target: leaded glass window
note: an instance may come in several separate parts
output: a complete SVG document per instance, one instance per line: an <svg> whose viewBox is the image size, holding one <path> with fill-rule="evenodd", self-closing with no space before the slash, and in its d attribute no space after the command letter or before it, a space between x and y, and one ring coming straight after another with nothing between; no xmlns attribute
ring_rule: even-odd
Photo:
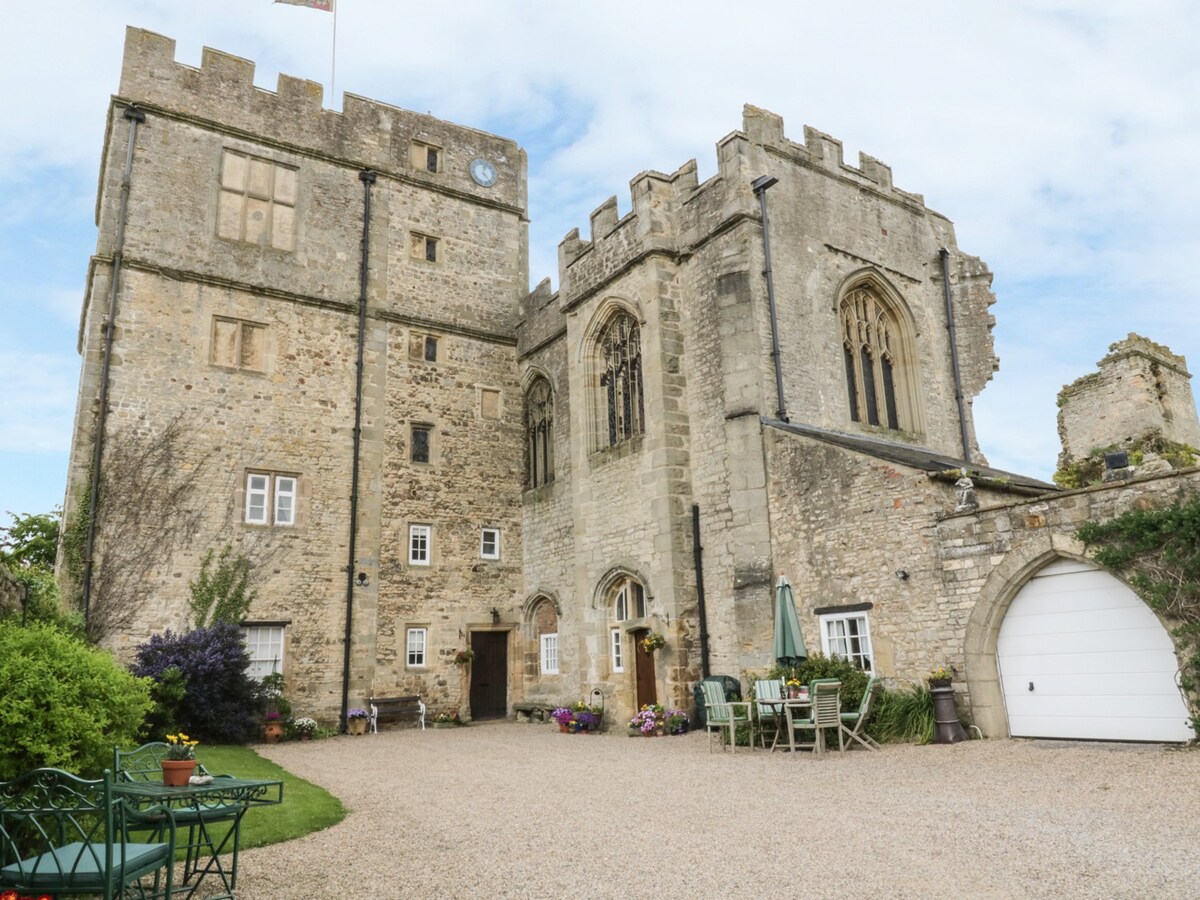
<svg viewBox="0 0 1200 900"><path fill-rule="evenodd" d="M906 371L904 361L908 356L904 351L899 320L895 311L870 290L861 288L852 291L842 300L840 309L846 377L851 421L895 429L915 429L912 417L906 414L900 399Z"/></svg>
<svg viewBox="0 0 1200 900"><path fill-rule="evenodd" d="M600 381L601 405L607 420L603 423L609 447L644 433L642 369L640 346L640 331L637 321L628 313L617 313L601 332L598 343L598 352L601 368Z"/></svg>
<svg viewBox="0 0 1200 900"><path fill-rule="evenodd" d="M525 412L527 466L527 483L529 487L537 487L550 482L554 477L553 438L553 399L549 381L544 378L538 378L526 393Z"/></svg>

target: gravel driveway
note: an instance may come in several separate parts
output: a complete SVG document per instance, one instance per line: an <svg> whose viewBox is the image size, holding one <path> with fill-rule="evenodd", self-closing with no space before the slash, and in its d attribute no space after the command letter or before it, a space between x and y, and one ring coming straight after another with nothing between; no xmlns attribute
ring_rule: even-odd
<svg viewBox="0 0 1200 900"><path fill-rule="evenodd" d="M263 755L340 796L351 812L339 826L293 841L241 854L239 900L311 897L913 897L1200 897L1200 752L1141 746L999 740L830 755L709 752L705 733L669 738L558 734L553 726L496 722L449 730L395 730L373 735L258 747Z"/></svg>

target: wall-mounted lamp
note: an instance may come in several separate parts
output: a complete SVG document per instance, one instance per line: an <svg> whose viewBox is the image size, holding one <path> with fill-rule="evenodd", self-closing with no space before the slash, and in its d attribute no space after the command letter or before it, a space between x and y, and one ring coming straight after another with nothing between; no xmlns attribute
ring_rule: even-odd
<svg viewBox="0 0 1200 900"><path fill-rule="evenodd" d="M896 571L895 575L899 580L903 581L907 581L910 577L908 572L902 569Z"/></svg>
<svg viewBox="0 0 1200 900"><path fill-rule="evenodd" d="M499 624L500 620L500 614L497 608L493 607L491 611L492 624L495 625Z"/></svg>
<svg viewBox="0 0 1200 900"><path fill-rule="evenodd" d="M369 583L369 578L367 573L361 571L357 573L355 582L358 587L366 587Z"/></svg>

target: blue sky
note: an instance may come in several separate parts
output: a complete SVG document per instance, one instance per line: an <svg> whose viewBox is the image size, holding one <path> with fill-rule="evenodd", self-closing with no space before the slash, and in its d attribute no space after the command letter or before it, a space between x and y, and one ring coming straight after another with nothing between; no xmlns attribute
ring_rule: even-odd
<svg viewBox="0 0 1200 900"><path fill-rule="evenodd" d="M546 0L406 4L388 0L338 0L336 98L330 95L332 15L264 0L105 0L42 0L6 8L0 74L6 89L0 132L0 512L44 512L61 503L78 380L77 327L88 257L95 247L94 192L108 98L117 91L125 25L139 25L177 40L176 59L195 66L205 45L255 61L257 85L273 89L280 71L325 84L327 105L339 109L344 90L515 138L528 151L532 282L556 275L557 242L612 194L629 210L628 182L643 169L671 172L694 157L703 179L715 171L715 142L738 127L747 101L784 116L788 136L801 141L805 123L842 140L849 163L862 151L893 166L894 181L955 221L960 248L985 259L995 276L995 339L1002 367L975 405L979 441L993 466L1048 479L1058 451L1055 397L1061 386L1092 370L1110 343L1133 331L1162 342L1200 367L1200 325L1193 267L1200 258L1200 62L1200 5L1189 0L906 2L758 2L735 14L728 2L567 4Z"/></svg>

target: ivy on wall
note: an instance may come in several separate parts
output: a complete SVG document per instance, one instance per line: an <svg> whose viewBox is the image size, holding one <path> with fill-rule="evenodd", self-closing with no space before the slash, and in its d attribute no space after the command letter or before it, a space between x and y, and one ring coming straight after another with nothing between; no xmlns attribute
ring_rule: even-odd
<svg viewBox="0 0 1200 900"><path fill-rule="evenodd" d="M1106 522L1087 522L1079 528L1078 536L1088 546L1097 548L1093 559L1112 572L1125 575L1130 585L1154 610L1174 625L1171 631L1181 661L1181 684L1193 713L1192 726L1200 735L1200 495L1190 495L1167 507L1131 510Z"/></svg>

